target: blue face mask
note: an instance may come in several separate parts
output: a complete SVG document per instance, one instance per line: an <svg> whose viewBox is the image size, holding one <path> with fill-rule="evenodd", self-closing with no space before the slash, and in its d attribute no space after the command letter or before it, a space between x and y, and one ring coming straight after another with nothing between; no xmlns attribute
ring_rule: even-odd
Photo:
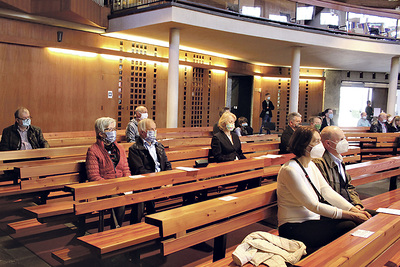
<svg viewBox="0 0 400 267"><path fill-rule="evenodd" d="M333 119L333 114L330 114L328 115L329 119Z"/></svg>
<svg viewBox="0 0 400 267"><path fill-rule="evenodd" d="M152 143L156 141L156 130L148 130L147 133L147 135L145 139L148 143Z"/></svg>
<svg viewBox="0 0 400 267"><path fill-rule="evenodd" d="M31 124L31 119L24 119L26 120L22 120L22 125L26 127L30 126Z"/></svg>
<svg viewBox="0 0 400 267"><path fill-rule="evenodd" d="M105 139L104 137L103 139L104 143L109 144L114 143L116 140L116 131L112 131L110 132L104 132L106 135Z"/></svg>

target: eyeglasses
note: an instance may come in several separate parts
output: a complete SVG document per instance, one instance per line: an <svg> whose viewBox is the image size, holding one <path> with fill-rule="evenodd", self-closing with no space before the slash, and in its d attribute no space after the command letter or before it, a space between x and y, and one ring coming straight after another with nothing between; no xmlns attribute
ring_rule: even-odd
<svg viewBox="0 0 400 267"><path fill-rule="evenodd" d="M116 128L108 128L104 129L104 133L105 132L108 131L106 132L116 131Z"/></svg>
<svg viewBox="0 0 400 267"><path fill-rule="evenodd" d="M32 117L30 116L23 118L16 118L20 120L32 119Z"/></svg>

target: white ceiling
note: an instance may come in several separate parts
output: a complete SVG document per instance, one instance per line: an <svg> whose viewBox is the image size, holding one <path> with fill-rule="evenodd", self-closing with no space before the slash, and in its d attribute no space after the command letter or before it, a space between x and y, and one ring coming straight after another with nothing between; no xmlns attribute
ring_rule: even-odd
<svg viewBox="0 0 400 267"><path fill-rule="evenodd" d="M111 19L107 33L120 33L154 39L168 43L170 28L180 28L180 45L228 55L232 58L247 62L268 64L280 66L291 66L291 59L292 47L301 45L301 67L307 67L326 68L359 71L390 72L391 58L395 56L400 56L400 44L386 42L325 33L308 31L301 28L284 27L280 25L269 24L239 19L191 10L179 7L169 7Z"/></svg>

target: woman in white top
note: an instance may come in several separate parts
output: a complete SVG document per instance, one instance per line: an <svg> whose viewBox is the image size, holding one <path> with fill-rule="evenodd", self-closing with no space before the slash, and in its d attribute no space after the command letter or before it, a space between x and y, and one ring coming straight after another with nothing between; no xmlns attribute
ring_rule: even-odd
<svg viewBox="0 0 400 267"><path fill-rule="evenodd" d="M299 127L294 133L291 138L289 146L296 157L283 165L280 170L277 178L278 216L279 235L291 239L302 241L311 250L327 244L371 217L366 211L360 211L342 197L331 188L311 159L322 157L325 150L321 142L319 134L316 129L309 127Z"/></svg>

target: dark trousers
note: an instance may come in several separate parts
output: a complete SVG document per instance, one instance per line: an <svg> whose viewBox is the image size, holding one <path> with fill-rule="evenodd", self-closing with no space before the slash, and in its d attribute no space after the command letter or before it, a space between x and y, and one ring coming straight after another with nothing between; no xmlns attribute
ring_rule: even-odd
<svg viewBox="0 0 400 267"><path fill-rule="evenodd" d="M145 208L146 208L146 212L147 214L151 214L155 213L155 202L153 201L148 201L144 203L142 203L132 204L131 207L132 208L131 213L130 224L140 223L144 215Z"/></svg>
<svg viewBox="0 0 400 267"><path fill-rule="evenodd" d="M264 128L266 125L266 123L271 121L271 116L270 118L269 114L267 114L263 117L265 118L262 118L262 122L259 133L262 134L262 132Z"/></svg>
<svg viewBox="0 0 400 267"><path fill-rule="evenodd" d="M357 225L356 223L350 220L338 219L332 219L323 217L319 220L312 220L306 221L302 223L285 223L279 227L279 235L286 238L301 241L307 246L307 252L314 251L314 250L327 244L356 227Z"/></svg>
<svg viewBox="0 0 400 267"><path fill-rule="evenodd" d="M111 211L111 226L110 224L111 229L113 229L121 227L124 219L125 211L125 206L120 206L122 207L113 208Z"/></svg>
<svg viewBox="0 0 400 267"><path fill-rule="evenodd" d="M247 189L250 189L255 188L261 186L261 178L254 178L249 180L243 181L238 183L238 186L235 192L240 192L245 190L247 186Z"/></svg>

